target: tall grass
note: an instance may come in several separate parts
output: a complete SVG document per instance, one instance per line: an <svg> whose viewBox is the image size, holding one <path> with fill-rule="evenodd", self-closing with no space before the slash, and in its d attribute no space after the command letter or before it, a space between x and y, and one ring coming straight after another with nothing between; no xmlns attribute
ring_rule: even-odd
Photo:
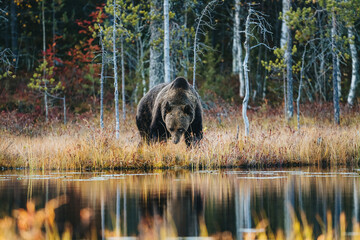
<svg viewBox="0 0 360 240"><path fill-rule="evenodd" d="M326 113L332 110L327 106L321 108L317 106L304 106L304 111L301 118L301 130L297 129L295 120L291 122L286 122L281 113L281 109L275 109L264 106L256 111L250 111L249 115L250 123L250 136L246 138L242 135L243 125L239 111L235 108L225 111L207 111L204 115L204 138L198 147L187 148L183 142L177 145L160 143L149 146L147 145L138 146L140 139L135 125L134 114L128 114L129 118L121 124L120 139L116 139L114 133L114 120L108 112L105 122L106 128L101 131L97 116L92 116L85 118L76 118L69 124L65 126L60 123L54 122L47 125L36 123L31 124L27 123L20 127L20 123L14 120L14 116L2 115L3 121L0 126L0 167L25 167L37 169L132 168L159 168L176 167L213 168L237 166L254 167L286 166L291 165L323 165L332 166L348 164L356 166L360 159L360 131L359 127L360 117L356 110L343 110L342 124L338 126L333 124L329 115L321 112L316 115L317 107ZM238 124L240 131L237 139L237 128Z"/></svg>

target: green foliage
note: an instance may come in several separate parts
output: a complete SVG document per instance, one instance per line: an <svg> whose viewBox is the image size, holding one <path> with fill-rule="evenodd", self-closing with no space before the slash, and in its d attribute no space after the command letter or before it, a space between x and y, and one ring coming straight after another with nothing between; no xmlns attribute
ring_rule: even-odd
<svg viewBox="0 0 360 240"><path fill-rule="evenodd" d="M13 74L13 72L9 70L6 71L2 74L0 74L0 80L2 80L4 78L15 78L16 76L17 75Z"/></svg>
<svg viewBox="0 0 360 240"><path fill-rule="evenodd" d="M47 92L53 94L58 91L60 90L64 90L64 87L60 81L56 81L54 77L54 66L48 66L48 63L45 59L36 69L35 73L34 73L32 78L30 78L30 82L28 85L29 89L37 90L41 92Z"/></svg>
<svg viewBox="0 0 360 240"><path fill-rule="evenodd" d="M145 5L141 4L134 5L131 1L125 0L116 0L115 5L116 3L115 16L114 17L114 1L108 0L106 4L104 9L105 13L112 17L112 21L116 20L116 35L123 37L126 42L131 42L135 39L140 36L140 33L135 31L135 27L138 25L142 18L138 16L144 15L142 17L148 16L147 11L143 10L144 6ZM106 47L111 47L113 43L113 23L108 21L100 28L103 28L104 34L104 42ZM99 29L99 26L95 26L95 29Z"/></svg>

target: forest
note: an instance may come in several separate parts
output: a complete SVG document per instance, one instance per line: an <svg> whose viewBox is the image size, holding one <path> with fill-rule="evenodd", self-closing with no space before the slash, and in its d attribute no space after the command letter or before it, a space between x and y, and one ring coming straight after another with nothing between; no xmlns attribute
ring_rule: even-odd
<svg viewBox="0 0 360 240"><path fill-rule="evenodd" d="M360 127L359 45L360 21L360 0L122 0L0 0L0 239L199 239L315 239L360 239ZM139 110L150 91L166 84L191 92L192 104L177 106L176 113L186 120L169 128L164 116L172 106L169 101L154 110ZM171 141L150 141L138 131L138 113L152 113L166 133L177 131L176 139ZM150 130L148 136L161 137ZM193 130L196 118L198 131ZM151 121L144 116L145 125Z"/></svg>
<svg viewBox="0 0 360 240"><path fill-rule="evenodd" d="M53 168L110 167L127 167L208 166L300 164L357 163L359 159L359 134L357 127L359 120L358 56L359 0L245 1L237 0L187 1L139 1L129 0L99 1L81 0L77 1L59 0L44 1L2 0L0 4L1 13L0 62L0 129L2 137L0 160L2 166L17 166ZM138 102L147 91L161 82L169 82L181 75L195 87L201 96L205 119L204 129L205 137L201 150L184 151L182 147L160 145L158 156L145 147L139 150L135 147L139 137L135 131L134 116ZM55 142L39 153L36 146L48 143L47 138ZM66 140L72 136L77 137L76 148ZM105 148L92 154L94 144ZM214 145L214 139L221 139L220 144ZM53 159L54 153L62 161Z"/></svg>

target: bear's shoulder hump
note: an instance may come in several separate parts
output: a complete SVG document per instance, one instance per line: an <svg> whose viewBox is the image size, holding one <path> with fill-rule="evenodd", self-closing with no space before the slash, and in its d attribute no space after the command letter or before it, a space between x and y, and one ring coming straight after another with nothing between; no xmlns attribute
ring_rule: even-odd
<svg viewBox="0 0 360 240"><path fill-rule="evenodd" d="M172 86L170 86L174 89L180 89L187 90L191 87L190 86L187 80L183 77L178 77L172 82Z"/></svg>

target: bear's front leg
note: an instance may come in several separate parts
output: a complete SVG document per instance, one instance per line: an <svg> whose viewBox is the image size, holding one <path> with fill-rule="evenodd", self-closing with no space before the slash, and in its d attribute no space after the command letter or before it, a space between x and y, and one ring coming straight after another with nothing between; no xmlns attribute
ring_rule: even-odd
<svg viewBox="0 0 360 240"><path fill-rule="evenodd" d="M150 129L150 141L151 143L160 142L166 142L167 140L167 136L166 131L161 127L162 128L157 128L155 127Z"/></svg>

